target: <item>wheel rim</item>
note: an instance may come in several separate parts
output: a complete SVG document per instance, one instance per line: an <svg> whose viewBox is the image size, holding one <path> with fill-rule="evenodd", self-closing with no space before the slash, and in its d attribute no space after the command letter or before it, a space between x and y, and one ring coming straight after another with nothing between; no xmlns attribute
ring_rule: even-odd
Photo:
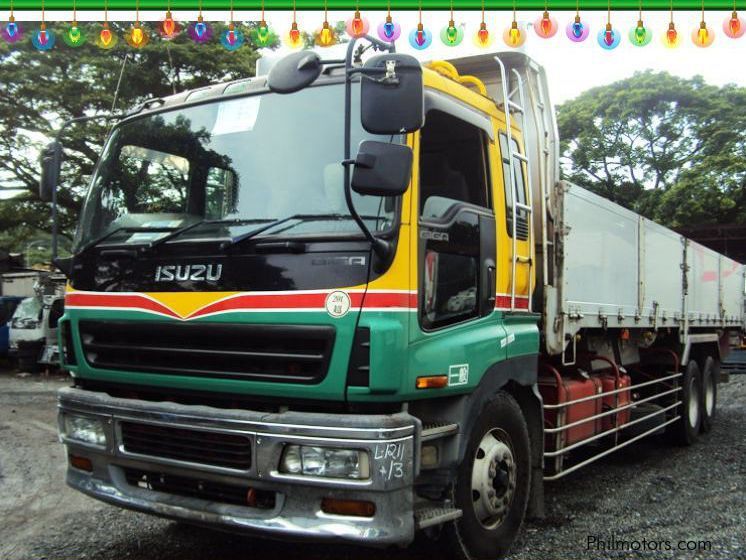
<svg viewBox="0 0 746 560"><path fill-rule="evenodd" d="M711 373L705 377L704 398L705 406L705 410L708 417L711 417L713 413L715 400L715 392L714 379L712 373Z"/></svg>
<svg viewBox="0 0 746 560"><path fill-rule="evenodd" d="M506 517L512 501L516 485L516 465L509 437L504 431L497 429L488 432L484 435L475 453L472 474L472 496L474 511L477 519L484 528L493 529L500 525Z"/></svg>
<svg viewBox="0 0 746 560"><path fill-rule="evenodd" d="M699 392L695 376L692 376L689 381L689 393L688 414L690 426L695 427L698 425L700 409L699 408Z"/></svg>

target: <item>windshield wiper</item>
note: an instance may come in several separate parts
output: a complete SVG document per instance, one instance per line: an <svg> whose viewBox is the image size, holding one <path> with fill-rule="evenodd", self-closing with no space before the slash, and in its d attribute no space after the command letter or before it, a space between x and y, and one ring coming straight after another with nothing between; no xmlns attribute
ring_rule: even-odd
<svg viewBox="0 0 746 560"><path fill-rule="evenodd" d="M275 220L269 223L231 239L230 241L226 241L222 246L224 249L232 247L251 239L262 233L275 227L294 220L303 221L338 220L351 220L352 216L334 213L336 214L296 214L280 219ZM380 219L380 216L368 216L364 216L365 219Z"/></svg>
<svg viewBox="0 0 746 560"><path fill-rule="evenodd" d="M74 254L79 257L91 249L99 245L106 240L118 233L124 232L139 233L157 233L172 232L174 228L166 227L140 227L122 226L114 229L94 239L85 245Z"/></svg>
<svg viewBox="0 0 746 560"><path fill-rule="evenodd" d="M171 232L166 235L152 241L146 246L142 248L142 252L148 252L158 246L202 225L211 224L217 224L238 225L255 222L272 221L268 219L242 219L222 219L212 220L202 219L183 227L173 230L168 230Z"/></svg>

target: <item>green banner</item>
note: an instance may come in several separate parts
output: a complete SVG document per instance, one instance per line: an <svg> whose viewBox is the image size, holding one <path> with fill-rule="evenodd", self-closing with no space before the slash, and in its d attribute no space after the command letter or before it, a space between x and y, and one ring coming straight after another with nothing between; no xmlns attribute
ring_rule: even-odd
<svg viewBox="0 0 746 560"><path fill-rule="evenodd" d="M391 11L416 10L421 6L423 10L449 10L451 5L451 0L424 0L420 3L416 0L391 0ZM354 10L357 5L361 11L370 10L385 10L388 4L386 0L327 0L328 10ZM613 11L628 10L638 10L641 6L639 0L612 0L611 7ZM512 10L514 4L512 0L484 0L485 10ZM702 0L674 0L673 5L675 11L702 9ZM517 10L543 10L545 6L544 0L515 0ZM205 11L231 9L231 0L203 0L202 5ZM453 0L454 10L481 10L482 0ZM296 0L297 10L311 10L320 11L324 9L324 0ZM550 11L575 10L576 0L550 0L548 4ZM72 10L73 4L72 0L45 0L44 6L48 10ZM642 4L643 10L669 10L671 6L670 0L645 0ZM708 0L705 4L705 10L733 10L733 0ZM173 10L196 10L199 4L199 0L171 0L170 5ZM14 0L13 5L16 10L40 10L42 0ZM292 0L265 0L265 10L292 10ZM104 7L104 0L77 0L77 9L102 11ZM234 0L233 7L237 10L260 10L261 0ZM166 10L167 0L140 0L140 10ZM581 10L607 10L607 0L581 0L580 5ZM109 10L135 10L135 0L110 0L108 4ZM0 9L7 9L11 6L9 0L3 0L0 4Z"/></svg>

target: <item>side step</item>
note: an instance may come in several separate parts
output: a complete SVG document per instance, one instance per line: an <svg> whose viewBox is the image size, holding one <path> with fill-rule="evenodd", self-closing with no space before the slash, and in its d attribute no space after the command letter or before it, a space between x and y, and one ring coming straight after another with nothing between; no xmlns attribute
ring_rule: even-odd
<svg viewBox="0 0 746 560"><path fill-rule="evenodd" d="M442 524L451 521L455 520L461 517L463 513L461 509L445 506L424 504L415 508L414 515L416 529L421 529Z"/></svg>
<svg viewBox="0 0 746 560"><path fill-rule="evenodd" d="M423 429L421 435L421 441L424 442L457 434L459 431L459 425L456 423L439 423L428 423L423 425Z"/></svg>

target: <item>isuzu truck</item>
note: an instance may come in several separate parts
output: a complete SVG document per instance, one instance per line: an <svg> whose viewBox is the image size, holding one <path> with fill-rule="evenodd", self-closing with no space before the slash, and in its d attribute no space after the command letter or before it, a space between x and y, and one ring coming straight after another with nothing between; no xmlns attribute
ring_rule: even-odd
<svg viewBox="0 0 746 560"><path fill-rule="evenodd" d="M714 427L719 367L731 336L743 329L744 266L559 177L559 137L543 68L525 55L513 52L422 63L373 38L351 40L345 59L325 60L307 50L281 59L264 75L145 101L113 126L93 176L80 219L73 257L56 262L70 277L59 335L63 366L72 374L72 386L59 392L59 430L68 455L67 485L114 505L193 524L272 538L407 546L419 530L450 547L455 558L492 559L506 554L526 515L542 515L544 486L642 438L657 435L688 446ZM52 197L63 149L57 141L44 150L42 195Z"/></svg>

